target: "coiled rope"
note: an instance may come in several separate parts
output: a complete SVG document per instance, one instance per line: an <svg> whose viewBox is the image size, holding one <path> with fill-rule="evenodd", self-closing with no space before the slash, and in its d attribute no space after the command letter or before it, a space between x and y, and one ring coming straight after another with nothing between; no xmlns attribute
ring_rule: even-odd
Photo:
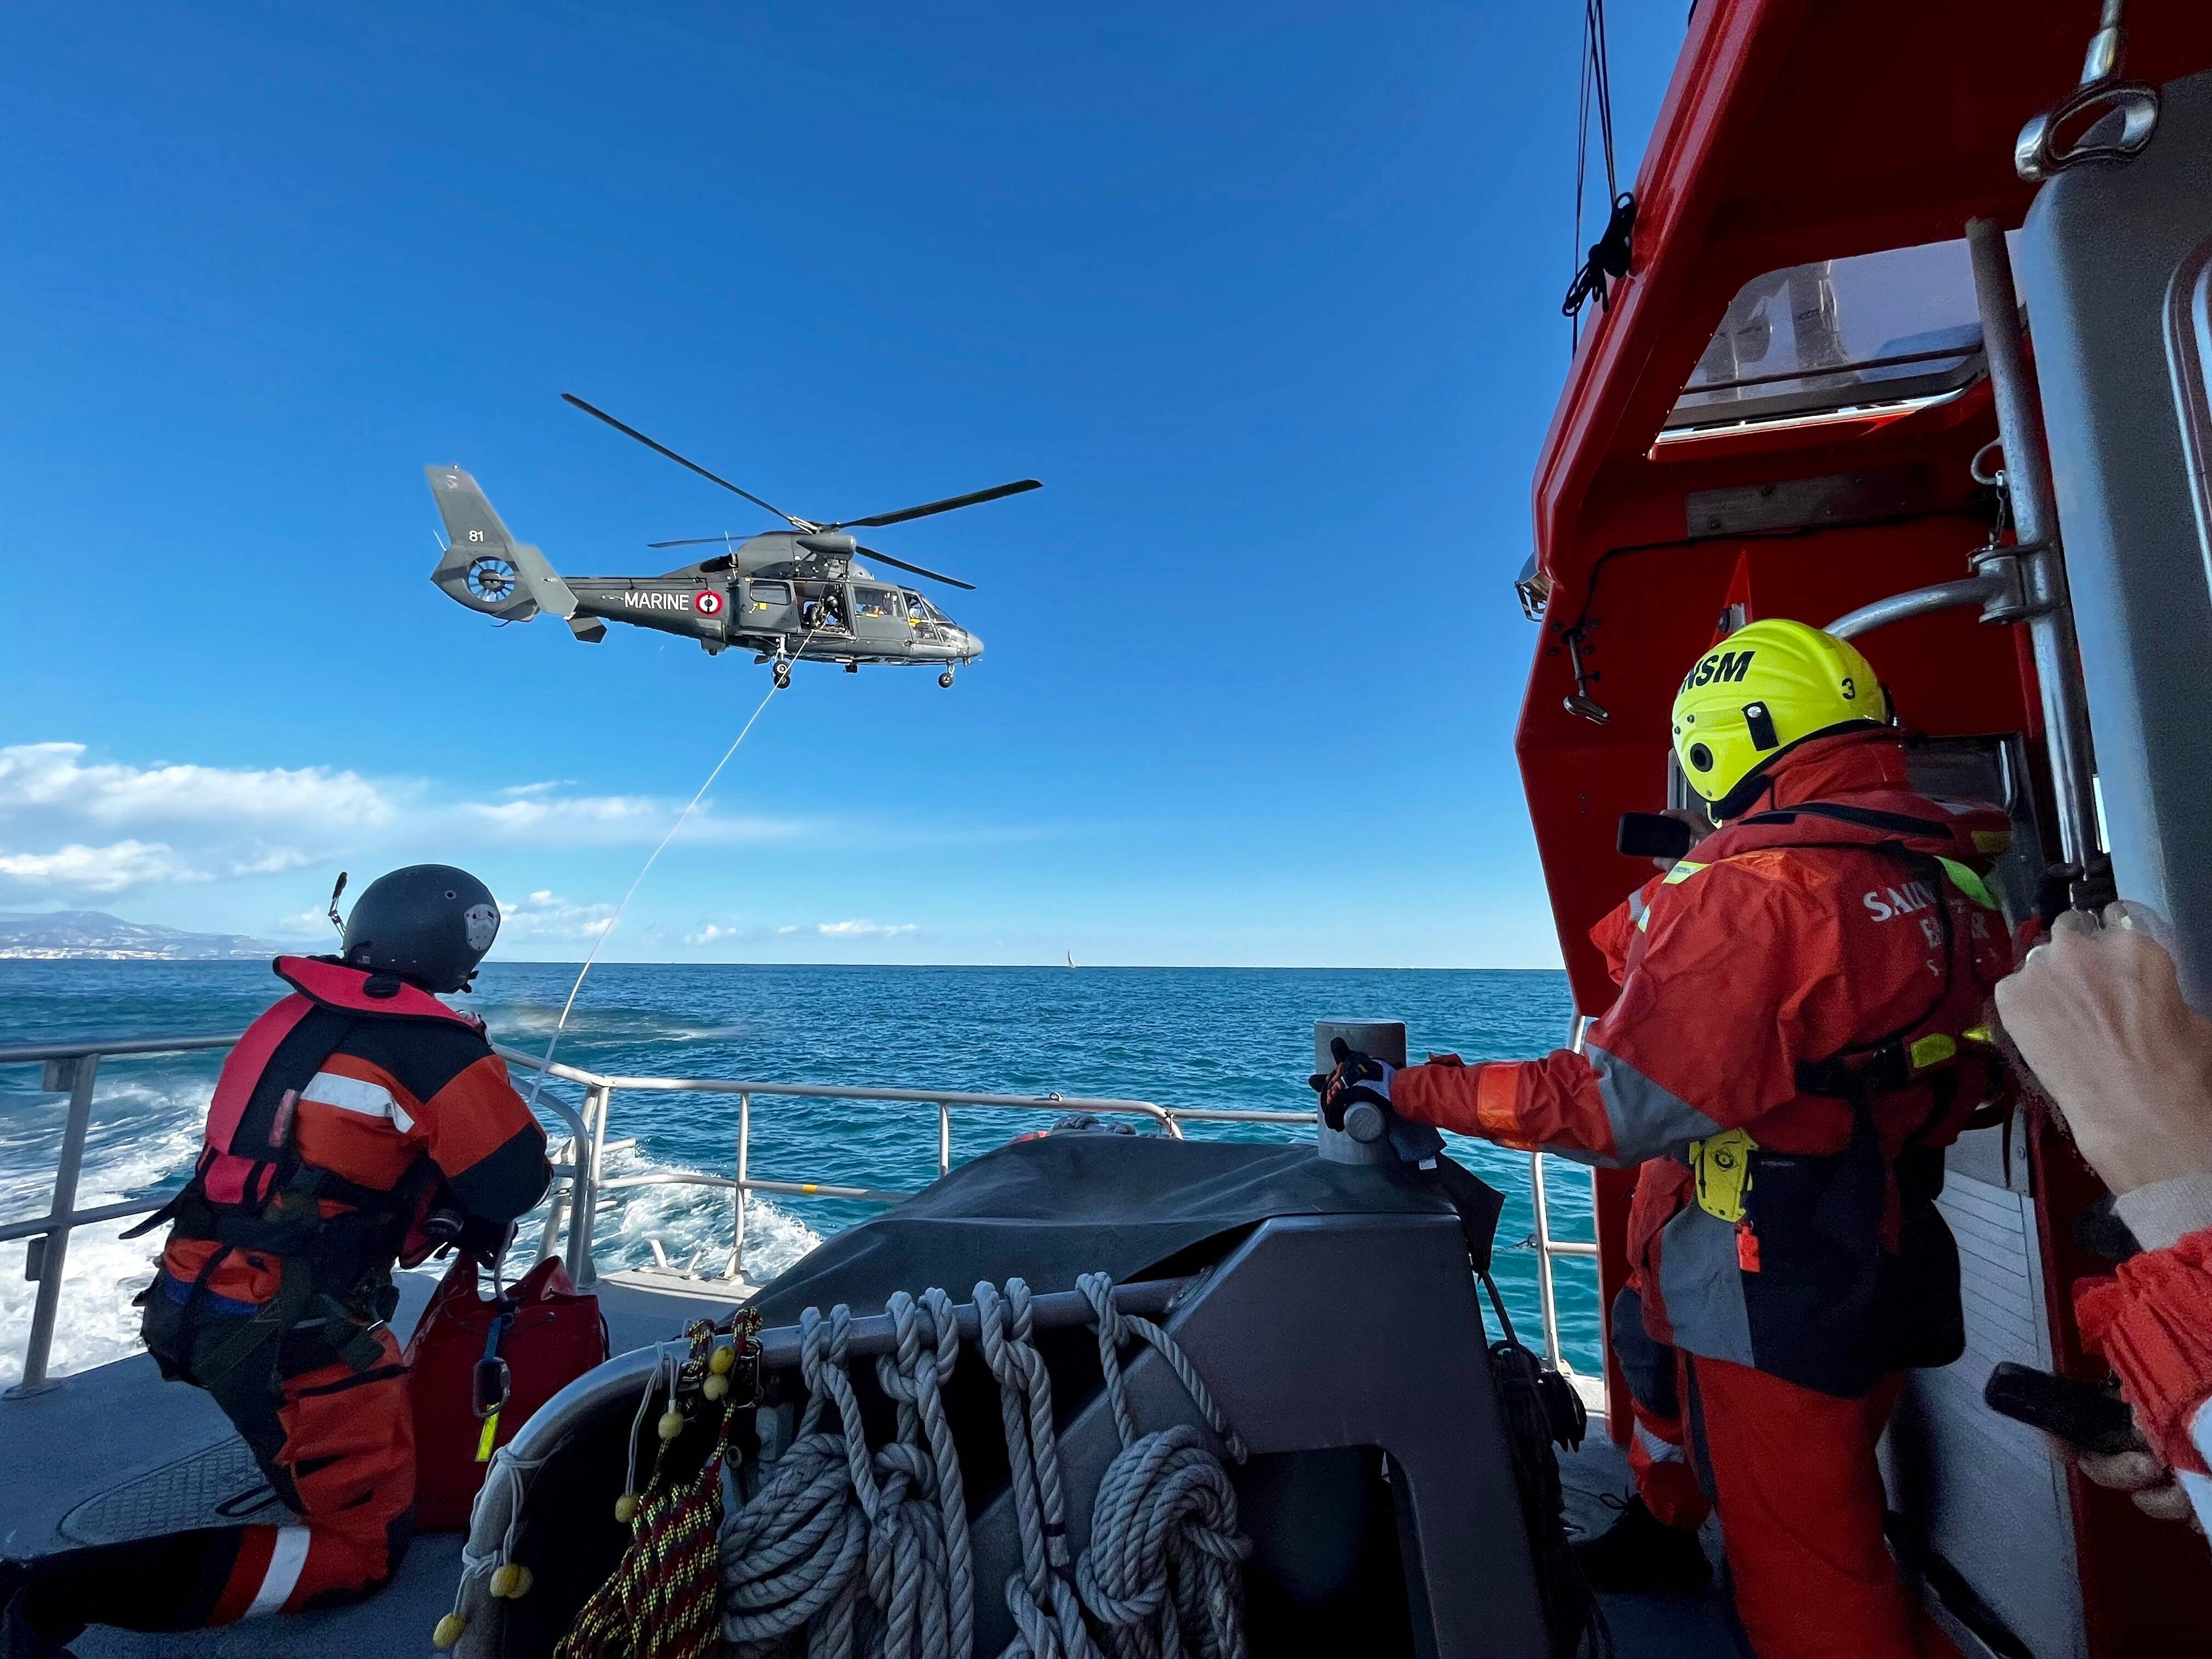
<svg viewBox="0 0 2212 1659"><path fill-rule="evenodd" d="M678 1370L671 1359L647 1385L631 1438L632 1480L634 1485L636 1431L665 1374L669 1399L651 1475L632 1516L632 1540L617 1569L590 1598L555 1649L555 1659L708 1659L718 1649L715 1542L722 1518L722 1477L741 1457L729 1442L737 1413L722 1404L713 1450L694 1474L678 1480L668 1468L670 1451L684 1423L678 1393ZM700 1321L689 1328L690 1354L683 1368L696 1382L707 1377L716 1330L710 1322ZM751 1341L760 1327L757 1315L739 1314L732 1334L739 1348Z"/></svg>
<svg viewBox="0 0 2212 1659"><path fill-rule="evenodd" d="M895 1346L877 1361L877 1379L898 1411L896 1438L871 1450L848 1371L850 1310L806 1310L800 1317L801 1372L810 1394L791 1446L771 1463L750 1501L738 1503L732 1477L720 1544L724 1637L739 1655L766 1655L803 1630L808 1659L970 1659L974 1643L974 1571L961 1467L942 1395L959 1358L960 1333L950 1297L937 1289L890 1298ZM1103 1273L1080 1281L1097 1326L1108 1395L1123 1447L1100 1484L1091 1549L1072 1560L1049 1372L1033 1343L1032 1293L1020 1279L975 1286L981 1357L998 1385L1022 1561L1003 1590L1017 1632L1001 1659L1244 1659L1240 1565L1251 1547L1237 1531L1236 1499L1225 1473L1193 1426L1138 1436L1123 1380L1120 1351L1136 1340L1158 1351L1236 1460L1246 1449L1184 1352L1158 1324L1118 1313Z"/></svg>
<svg viewBox="0 0 2212 1659"><path fill-rule="evenodd" d="M1123 1449L1103 1476L1093 1511L1091 1546L1077 1564L1077 1583L1083 1605L1107 1632L1108 1644L1118 1659L1150 1659L1182 1655L1190 1639L1202 1659L1245 1659L1240 1568L1252 1546L1237 1530L1237 1504L1225 1471L1194 1427L1183 1425L1139 1437L1127 1398L1119 1351L1130 1338L1141 1339L1162 1355L1239 1464L1247 1450L1182 1350L1158 1324L1115 1310L1109 1276L1096 1273L1079 1279L1077 1286L1091 1305L1105 1386Z"/></svg>

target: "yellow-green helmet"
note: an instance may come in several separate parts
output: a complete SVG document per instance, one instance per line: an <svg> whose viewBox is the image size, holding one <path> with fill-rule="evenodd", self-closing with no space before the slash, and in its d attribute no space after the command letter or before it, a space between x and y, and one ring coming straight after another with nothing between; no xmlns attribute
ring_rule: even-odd
<svg viewBox="0 0 2212 1659"><path fill-rule="evenodd" d="M1717 819L1736 815L1755 800L1761 774L1770 763L1799 742L1842 730L1887 725L1892 716L1887 693L1867 659L1849 641L1802 623L1777 619L1753 622L1701 655L1684 679L1672 708L1674 751L1690 786L1711 805Z"/></svg>

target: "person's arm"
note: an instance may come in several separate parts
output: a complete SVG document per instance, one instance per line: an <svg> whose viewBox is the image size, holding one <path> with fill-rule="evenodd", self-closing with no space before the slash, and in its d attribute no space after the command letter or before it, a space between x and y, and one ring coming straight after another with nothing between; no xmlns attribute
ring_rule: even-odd
<svg viewBox="0 0 2212 1659"><path fill-rule="evenodd" d="M2075 1313L2086 1343L2113 1368L2150 1448L2176 1474L2201 1525L2212 1522L2212 1025L2184 1002L2172 962L2154 936L2148 914L2121 904L2107 909L2105 927L2088 915L2068 915L1996 994L2002 1026L2089 1163L2115 1194L2115 1207L2144 1252L2121 1265L2114 1277L2080 1286ZM2085 1474L2136 1492L2137 1504L2161 1516L2177 1512L2163 1468L2097 1470L2083 1459Z"/></svg>
<svg viewBox="0 0 2212 1659"><path fill-rule="evenodd" d="M1720 864L1656 891L1650 909L1645 950L1608 1012L1589 1030L1583 1053L1559 1049L1540 1060L1464 1066L1447 1061L1403 1068L1390 1081L1392 1109L1411 1119L1517 1147L1535 1146L1584 1162L1621 1166L1686 1150L1689 1142L1752 1121L1795 1096L1797 1054L1792 1025L1776 1005L1806 981L1808 960L1835 949L1832 933L1802 888L1733 864Z"/></svg>
<svg viewBox="0 0 2212 1659"><path fill-rule="evenodd" d="M2075 1292L2076 1314L2084 1343L2112 1365L2148 1446L2173 1471L2202 1527L2212 1528L2212 1229L2123 1261L2113 1278L2083 1285ZM2165 1482L2157 1477L2140 1484L2152 1492Z"/></svg>
<svg viewBox="0 0 2212 1659"><path fill-rule="evenodd" d="M551 1178L544 1133L508 1080L506 1066L482 1039L455 1028L434 1034L439 1045L467 1045L442 1066L445 1079L425 1098L411 1131L441 1175L453 1199L471 1218L501 1227L525 1214L542 1199Z"/></svg>

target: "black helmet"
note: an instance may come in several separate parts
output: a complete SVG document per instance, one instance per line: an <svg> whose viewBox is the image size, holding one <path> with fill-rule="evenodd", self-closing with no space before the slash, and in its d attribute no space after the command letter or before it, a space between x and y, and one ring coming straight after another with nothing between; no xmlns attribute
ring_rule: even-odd
<svg viewBox="0 0 2212 1659"><path fill-rule="evenodd" d="M466 990L498 931L501 914L492 892L477 878L452 866L427 864L404 867L380 877L361 893L344 925L340 954L345 965L370 971L393 974L434 993Z"/></svg>

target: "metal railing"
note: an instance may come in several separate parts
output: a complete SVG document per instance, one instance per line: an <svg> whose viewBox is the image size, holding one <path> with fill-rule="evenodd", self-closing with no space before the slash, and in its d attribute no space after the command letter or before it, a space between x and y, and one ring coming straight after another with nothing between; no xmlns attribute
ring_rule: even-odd
<svg viewBox="0 0 2212 1659"><path fill-rule="evenodd" d="M936 1170L940 1176L952 1168L951 1113L955 1109L1060 1115L1079 1113L1143 1119L1178 1139L1187 1122L1243 1123L1311 1129L1314 1111L1176 1108L1133 1099L993 1094L970 1091L599 1073L504 1047L495 1049L511 1066L578 1086L584 1091L580 1108L541 1088L535 1102L567 1125L569 1138L552 1164L555 1183L537 1247L540 1258L557 1254L579 1286L594 1282L593 1233L600 1201L610 1193L649 1186L692 1186L732 1193L731 1243L721 1278L734 1284L743 1279L749 1194L891 1205L913 1194L814 1179L770 1178L751 1173L751 1146L755 1098L830 1099L927 1107L936 1116ZM228 1049L242 1033L229 1034L0 1046L0 1064L42 1063L44 1090L70 1094L50 1206L45 1215L0 1224L0 1243L27 1239L27 1275L38 1285L21 1380L7 1397L31 1395L52 1386L47 1374L70 1232L77 1227L153 1213L170 1194L80 1209L75 1206L98 1076L103 1059ZM732 1175L675 1170L608 1178L603 1172L606 1155L635 1142L607 1139L611 1104L616 1092L734 1095L738 1106ZM1552 1239L1542 1154L1531 1153L1531 1180L1545 1347L1553 1363L1563 1366L1552 1261L1555 1256L1595 1256L1595 1245Z"/></svg>
<svg viewBox="0 0 2212 1659"><path fill-rule="evenodd" d="M1554 1366L1571 1374L1572 1369L1565 1359L1559 1333L1554 1261L1560 1257L1596 1260L1600 1252L1596 1243L1556 1239L1552 1236L1549 1198L1547 1184L1547 1155L1538 1147L1529 1152L1531 1201L1534 1221L1532 1240L1536 1255L1540 1306L1546 1354ZM1568 1047L1577 1054L1583 1052L1589 1018L1578 1012L1571 1017Z"/></svg>

